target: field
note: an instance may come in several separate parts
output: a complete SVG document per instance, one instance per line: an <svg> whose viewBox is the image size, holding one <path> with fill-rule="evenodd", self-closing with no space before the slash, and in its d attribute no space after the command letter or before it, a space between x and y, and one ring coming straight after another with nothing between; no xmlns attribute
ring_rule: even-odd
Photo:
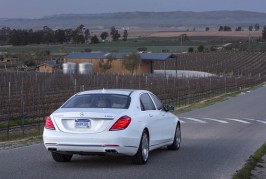
<svg viewBox="0 0 266 179"><path fill-rule="evenodd" d="M126 41L122 41L113 42L111 41L101 42L98 44L71 44L43 45L41 44L37 45L15 46L0 46L0 52L8 52L15 53L20 52L42 50L42 51L47 50L51 52L64 52L69 53L75 51L84 51L87 47L93 51L118 52L136 52L139 47L147 47L147 50L153 52L161 52L167 50L170 52L182 52L187 51L190 46L195 48L200 45L203 45L207 47L214 46L220 46L226 43L231 43L248 42L250 38L253 42L254 41L261 36L261 31L251 32L249 39L249 31L245 31L237 32L234 31L230 32L217 32L212 31L208 32L202 31L191 32L183 31L129 31L129 39ZM186 34L189 38L188 42L183 40L182 45L178 37L182 34ZM99 36L100 32L96 32L95 34Z"/></svg>
<svg viewBox="0 0 266 179"><path fill-rule="evenodd" d="M157 62L153 65L155 70L186 70L207 72L215 74L215 76L203 78L195 77L191 78L181 77L155 76L149 75L129 76L116 74L68 75L64 75L60 73L14 72L18 64L22 64L22 61L5 63L0 61L0 80L0 141L8 140L30 136L35 136L41 134L45 118L61 105L64 101L77 92L91 89L112 88L145 89L150 90L161 98L164 103L169 103L178 107L183 106L225 93L256 85L266 81L266 53L247 51L226 51L198 53L198 52L182 54L178 52L186 52L190 46L196 49L199 45L203 45L207 48L214 46L221 46L226 43L245 44L249 44L249 31L237 32L179 32L163 31L159 32L151 31L134 31L126 42L124 41L110 42L108 41L97 44L73 44L45 45L9 46L4 46L0 47L0 52L20 53L25 52L29 54L34 54L39 51L62 52L69 53L75 51L84 51L88 48L94 51L117 52L136 52L139 47L146 47L148 51L157 52L165 51L171 53L177 52L177 58L169 60L165 62ZM262 32L253 32L250 34L251 40L251 45L259 46L263 43L257 43L254 39L259 37ZM178 36L185 33L189 36L189 40L181 43ZM37 64L44 59L35 59Z"/></svg>
<svg viewBox="0 0 266 179"><path fill-rule="evenodd" d="M266 55L263 53L255 53L247 52L241 53L237 52L233 53L219 52L221 53L204 53L184 54L176 60L169 60L166 64L166 69L172 69L175 67L180 70L192 70L212 72L217 74L217 76L205 78L187 78L183 77L179 78L163 76L153 76L147 75L131 76L115 74L67 75L60 73L17 72L7 71L0 72L0 137L0 141L8 140L41 134L45 118L61 105L68 98L76 92L93 89L110 88L145 89L150 90L161 98L164 103L168 104L172 104L179 107L197 102L218 95L256 85L266 81ZM157 63L154 69L161 69L163 64Z"/></svg>
<svg viewBox="0 0 266 179"><path fill-rule="evenodd" d="M168 31L157 32L151 33L150 32L149 37L177 37L181 35L182 34L186 34L191 37L248 37L250 36L256 38L260 37L262 32L260 31L251 31L253 32L245 31L207 31L209 32L203 31L192 31L184 32L172 31L174 32Z"/></svg>

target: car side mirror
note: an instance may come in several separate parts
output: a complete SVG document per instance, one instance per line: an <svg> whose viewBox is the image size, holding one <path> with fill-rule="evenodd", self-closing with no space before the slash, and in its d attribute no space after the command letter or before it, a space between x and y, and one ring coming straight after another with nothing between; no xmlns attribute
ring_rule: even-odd
<svg viewBox="0 0 266 179"><path fill-rule="evenodd" d="M168 105L164 105L164 109L167 113L168 111L173 112L174 110L174 106Z"/></svg>

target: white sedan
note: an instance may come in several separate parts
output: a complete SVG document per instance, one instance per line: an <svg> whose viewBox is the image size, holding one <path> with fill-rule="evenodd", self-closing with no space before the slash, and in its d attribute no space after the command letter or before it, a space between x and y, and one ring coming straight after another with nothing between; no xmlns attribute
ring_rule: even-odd
<svg viewBox="0 0 266 179"><path fill-rule="evenodd" d="M131 156L134 164L144 164L148 161L150 151L165 146L171 150L176 150L180 149L181 139L180 120L170 112L174 110L173 106L163 105L159 99L151 92L143 90L116 90L112 89L104 90L96 90L81 92L76 94L69 99L58 109L49 116L46 120L43 135L44 144L47 150L51 152L53 159L58 162L69 162L74 154L86 155L97 154L119 154Z"/></svg>

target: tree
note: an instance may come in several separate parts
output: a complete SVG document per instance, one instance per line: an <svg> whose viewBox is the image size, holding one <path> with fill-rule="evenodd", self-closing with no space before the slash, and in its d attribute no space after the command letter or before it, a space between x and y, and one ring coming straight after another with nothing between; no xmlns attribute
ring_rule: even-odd
<svg viewBox="0 0 266 179"><path fill-rule="evenodd" d="M206 26L205 31L209 31L210 29L211 28L207 27Z"/></svg>
<svg viewBox="0 0 266 179"><path fill-rule="evenodd" d="M24 64L29 67L34 67L36 65L34 61L31 59L24 61Z"/></svg>
<svg viewBox="0 0 266 179"><path fill-rule="evenodd" d="M109 35L108 32L104 31L106 32L102 32L100 35L101 38L104 42Z"/></svg>
<svg viewBox="0 0 266 179"><path fill-rule="evenodd" d="M100 59L98 63L99 67L104 71L102 72L105 72L111 68L112 66L112 61L115 59L112 58L112 54L111 54L105 59Z"/></svg>
<svg viewBox="0 0 266 179"><path fill-rule="evenodd" d="M197 52L203 52L205 48L203 45L199 45L201 46L198 46L197 50L199 51Z"/></svg>
<svg viewBox="0 0 266 179"><path fill-rule="evenodd" d="M73 37L73 42L77 44L84 44L85 43L85 39L83 35L74 34Z"/></svg>
<svg viewBox="0 0 266 179"><path fill-rule="evenodd" d="M222 26L220 26L218 31L224 31L224 27Z"/></svg>
<svg viewBox="0 0 266 179"><path fill-rule="evenodd" d="M192 53L193 51L194 53L194 48L193 47L189 47L188 50L188 52Z"/></svg>
<svg viewBox="0 0 266 179"><path fill-rule="evenodd" d="M119 31L118 33L118 29L117 31L113 25L111 28L110 34L112 37L113 41L115 41L119 40L120 36Z"/></svg>
<svg viewBox="0 0 266 179"><path fill-rule="evenodd" d="M132 53L123 57L125 58L122 61L122 63L123 67L124 67L133 74L135 69L138 67L141 62L141 59L139 54L135 53Z"/></svg>
<svg viewBox="0 0 266 179"><path fill-rule="evenodd" d="M124 30L123 35L123 41L127 41L128 34L127 30Z"/></svg>
<svg viewBox="0 0 266 179"><path fill-rule="evenodd" d="M85 29L84 34L85 38L84 36L86 42L88 42L88 41L90 38L90 33L89 29Z"/></svg>
<svg viewBox="0 0 266 179"><path fill-rule="evenodd" d="M230 26L220 26L218 31L232 31L232 30Z"/></svg>
<svg viewBox="0 0 266 179"><path fill-rule="evenodd" d="M11 29L8 27L4 27L0 29L0 45L3 45L8 44L9 38L10 40Z"/></svg>
<svg viewBox="0 0 266 179"><path fill-rule="evenodd" d="M60 29L59 29L55 31L55 39L57 43L61 43L61 44L65 42L66 42L66 40L65 31Z"/></svg>
<svg viewBox="0 0 266 179"><path fill-rule="evenodd" d="M99 40L97 36L95 35L91 37L91 43L94 44L99 43Z"/></svg>
<svg viewBox="0 0 266 179"><path fill-rule="evenodd" d="M235 30L236 31L242 31L242 27L238 26Z"/></svg>
<svg viewBox="0 0 266 179"><path fill-rule="evenodd" d="M44 36L44 32L41 30L33 32L30 30L29 35L28 43L31 44L35 44L48 43L45 38ZM54 39L54 41L53 44L55 41Z"/></svg>
<svg viewBox="0 0 266 179"><path fill-rule="evenodd" d="M26 30L18 30L20 29L16 30L15 29L11 31L11 36L9 40L9 43L12 45L16 45L14 46L21 45L27 45L29 42L29 32Z"/></svg>
<svg viewBox="0 0 266 179"><path fill-rule="evenodd" d="M232 31L231 27L229 26L224 26L224 31Z"/></svg>
<svg viewBox="0 0 266 179"><path fill-rule="evenodd" d="M259 24L255 24L254 27L255 31L259 31L260 29L260 25Z"/></svg>
<svg viewBox="0 0 266 179"><path fill-rule="evenodd" d="M42 32L43 32L43 36L42 36L43 38L42 43L54 43L55 41L55 33L52 29L47 26L44 26Z"/></svg>
<svg viewBox="0 0 266 179"><path fill-rule="evenodd" d="M249 27L249 31L252 31L253 30L253 26L251 24Z"/></svg>
<svg viewBox="0 0 266 179"><path fill-rule="evenodd" d="M72 34L73 43L80 44L86 43L85 42L86 40L85 37L84 29L85 31L84 25L81 24L81 25L76 28Z"/></svg>
<svg viewBox="0 0 266 179"><path fill-rule="evenodd" d="M70 42L74 41L73 38L74 31L71 29L65 29L64 32L65 30L65 34L66 42Z"/></svg>

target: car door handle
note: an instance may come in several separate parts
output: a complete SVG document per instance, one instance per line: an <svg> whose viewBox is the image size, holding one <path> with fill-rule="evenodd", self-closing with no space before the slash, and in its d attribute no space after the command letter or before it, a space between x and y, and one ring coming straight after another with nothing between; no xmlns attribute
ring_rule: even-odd
<svg viewBox="0 0 266 179"><path fill-rule="evenodd" d="M151 114L148 115L151 117L153 117L153 115Z"/></svg>

